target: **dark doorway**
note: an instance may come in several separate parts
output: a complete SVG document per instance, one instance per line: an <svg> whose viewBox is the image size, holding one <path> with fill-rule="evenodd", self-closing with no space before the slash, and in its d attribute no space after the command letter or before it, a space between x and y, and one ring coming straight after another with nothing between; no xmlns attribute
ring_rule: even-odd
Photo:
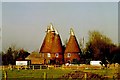
<svg viewBox="0 0 120 80"><path fill-rule="evenodd" d="M78 64L78 60L77 59L73 59L72 64Z"/></svg>
<svg viewBox="0 0 120 80"><path fill-rule="evenodd" d="M66 62L70 64L72 62L69 60Z"/></svg>
<svg viewBox="0 0 120 80"><path fill-rule="evenodd" d="M54 65L56 62L55 58L53 61L51 58L50 63L50 64Z"/></svg>

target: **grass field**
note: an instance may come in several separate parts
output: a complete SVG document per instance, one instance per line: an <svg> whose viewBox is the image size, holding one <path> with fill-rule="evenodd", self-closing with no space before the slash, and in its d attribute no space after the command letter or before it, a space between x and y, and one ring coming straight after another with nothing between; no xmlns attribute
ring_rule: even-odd
<svg viewBox="0 0 120 80"><path fill-rule="evenodd" d="M70 69L61 70L61 69L50 69L49 71L48 69L42 69L42 70L17 70L16 68L15 70L6 70L7 73L7 78L44 78L44 74L46 74L47 75L47 78L57 78L60 77L62 75L66 74L67 73L74 71ZM3 71L3 72L5 72ZM4 74L4 73L3 74Z"/></svg>
<svg viewBox="0 0 120 80"><path fill-rule="evenodd" d="M29 78L29 80L34 80L34 78L39 79L43 79L45 77L49 78L47 79L52 78L57 78L61 77L61 76L66 74L69 73L76 71L89 72L96 74L103 75L104 76L108 76L110 78L114 78L112 77L117 75L116 74L117 70L115 69L109 69L111 68L105 69L80 69L82 68L76 69L69 69L71 68L67 69L63 69L58 68L54 69L40 69L42 70L38 69L33 70L31 69L27 70L23 69L18 70L16 69L11 70L7 69L4 71L3 70L3 75L6 70L7 74L7 78L11 79L12 80L14 78L18 78L23 80L24 79L25 80Z"/></svg>

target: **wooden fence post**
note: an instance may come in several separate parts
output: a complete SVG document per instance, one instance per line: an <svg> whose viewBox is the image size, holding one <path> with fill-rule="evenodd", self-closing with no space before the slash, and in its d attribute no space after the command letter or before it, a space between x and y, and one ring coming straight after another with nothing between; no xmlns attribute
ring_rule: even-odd
<svg viewBox="0 0 120 80"><path fill-rule="evenodd" d="M4 79L7 80L7 71L4 71Z"/></svg>
<svg viewBox="0 0 120 80"><path fill-rule="evenodd" d="M77 64L77 68L78 70L78 66Z"/></svg>
<svg viewBox="0 0 120 80"><path fill-rule="evenodd" d="M33 68L34 71L34 65L32 66Z"/></svg>
<svg viewBox="0 0 120 80"><path fill-rule="evenodd" d="M19 64L17 67L19 71Z"/></svg>
<svg viewBox="0 0 120 80"><path fill-rule="evenodd" d="M12 65L10 65L10 70L12 70Z"/></svg>
<svg viewBox="0 0 120 80"><path fill-rule="evenodd" d="M64 65L62 65L61 67L62 71L64 69Z"/></svg>
<svg viewBox="0 0 120 80"><path fill-rule="evenodd" d="M54 66L56 70L56 65L54 65Z"/></svg>
<svg viewBox="0 0 120 80"><path fill-rule="evenodd" d="M48 73L44 72L44 77L43 75L44 79L45 80L47 79L47 74Z"/></svg>
<svg viewBox="0 0 120 80"><path fill-rule="evenodd" d="M87 76L86 72L84 76L85 80L87 80Z"/></svg>
<svg viewBox="0 0 120 80"><path fill-rule="evenodd" d="M39 68L41 71L41 64Z"/></svg>
<svg viewBox="0 0 120 80"><path fill-rule="evenodd" d="M26 68L28 67L25 65L25 70L28 70Z"/></svg>
<svg viewBox="0 0 120 80"><path fill-rule="evenodd" d="M48 64L47 67L48 71L50 67Z"/></svg>
<svg viewBox="0 0 120 80"><path fill-rule="evenodd" d="M4 66L2 66L3 71L4 70Z"/></svg>

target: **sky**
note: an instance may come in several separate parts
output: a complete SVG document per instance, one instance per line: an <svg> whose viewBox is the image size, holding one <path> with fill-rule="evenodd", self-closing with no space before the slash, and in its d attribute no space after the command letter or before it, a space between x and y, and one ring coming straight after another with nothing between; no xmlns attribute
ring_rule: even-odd
<svg viewBox="0 0 120 80"><path fill-rule="evenodd" d="M73 28L78 41L84 37L86 42L87 42L88 38L88 31L98 30L99 31L103 34L110 38L113 42L114 43L118 43L118 3L116 2L3 2L2 5L2 47L3 51L7 49L9 46L14 45L19 48L24 48L24 49L29 51L29 52L37 50L39 50L41 46L46 34L45 32L47 28L47 26L51 23L53 23L54 26L58 31L62 40L63 44L66 39L69 39L69 34L70 28Z"/></svg>
<svg viewBox="0 0 120 80"><path fill-rule="evenodd" d="M0 1L0 53L2 50L2 3Z"/></svg>

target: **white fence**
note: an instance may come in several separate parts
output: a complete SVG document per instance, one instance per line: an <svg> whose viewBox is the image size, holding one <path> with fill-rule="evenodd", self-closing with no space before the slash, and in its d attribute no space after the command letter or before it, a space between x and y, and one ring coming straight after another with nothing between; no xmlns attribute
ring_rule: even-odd
<svg viewBox="0 0 120 80"><path fill-rule="evenodd" d="M69 66L61 65L9 65L5 66L0 66L0 70L4 70L9 69L9 70L16 69L20 70L21 69L26 69L24 70L30 69L34 70L35 69L54 69L58 68L63 69L69 69L67 68L72 69L100 69L104 68L104 66L100 66L90 65L73 65ZM108 67L111 68L116 68L120 65L118 64L110 64L112 65L108 64Z"/></svg>

